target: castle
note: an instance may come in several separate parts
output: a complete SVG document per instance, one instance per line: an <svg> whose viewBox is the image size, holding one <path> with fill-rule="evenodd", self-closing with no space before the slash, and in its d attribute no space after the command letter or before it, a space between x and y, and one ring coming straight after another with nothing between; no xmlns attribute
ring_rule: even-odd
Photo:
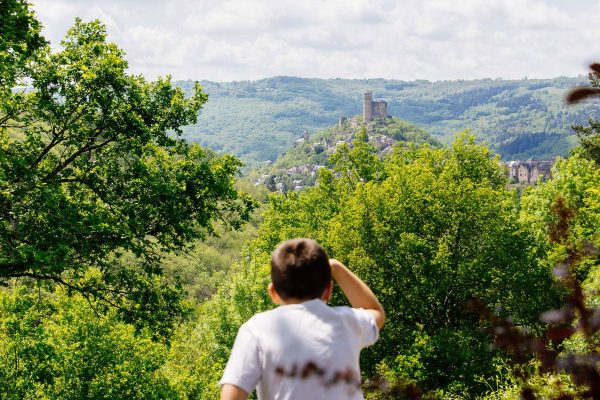
<svg viewBox="0 0 600 400"><path fill-rule="evenodd" d="M363 96L363 119L364 123L372 121L374 117L381 119L385 119L387 116L387 102L383 101L373 101L372 91L366 91Z"/></svg>
<svg viewBox="0 0 600 400"><path fill-rule="evenodd" d="M505 163L510 181L521 184L534 184L539 181L543 181L549 179L551 176L551 168L553 164L553 161L528 160L530 161L512 161Z"/></svg>
<svg viewBox="0 0 600 400"><path fill-rule="evenodd" d="M363 120L366 124L376 118L383 120L387 117L387 102L383 101L373 101L372 91L366 91L363 96ZM340 128L348 119L347 117L340 115L338 124ZM354 117L350 120L353 128L357 128L359 123L358 118Z"/></svg>

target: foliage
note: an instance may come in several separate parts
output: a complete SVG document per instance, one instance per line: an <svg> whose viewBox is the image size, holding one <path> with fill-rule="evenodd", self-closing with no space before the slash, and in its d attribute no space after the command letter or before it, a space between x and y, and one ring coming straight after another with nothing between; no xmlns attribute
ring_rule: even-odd
<svg viewBox="0 0 600 400"><path fill-rule="evenodd" d="M489 391L485 399L518 398L533 398L537 396L551 399L600 398L600 374L598 353L600 349L599 299L600 287L600 269L598 261L598 203L596 194L600 188L600 171L593 161L585 159L578 150L568 159L558 159L554 167L553 179L528 189L522 196L520 218L545 245L540 258L545 258L557 277L567 289L566 303L560 308L542 313L540 319L549 323L548 329L541 335L534 337L513 325L511 321L496 316L488 310L478 305L478 310L492 322L496 345L510 350L517 364L508 367L503 377L496 385L496 390Z"/></svg>
<svg viewBox="0 0 600 400"><path fill-rule="evenodd" d="M359 182L378 181L384 177L383 163L376 153L374 148L368 144L367 132L363 129L353 140L353 147L351 150L347 144L342 144L332 156L330 161L333 167L334 172L341 178L345 185L353 189Z"/></svg>
<svg viewBox="0 0 600 400"><path fill-rule="evenodd" d="M219 388L217 384L223 372L239 327L255 313L272 308L273 304L267 294L266 289L269 279L269 256L249 249L244 255L239 265L231 272L228 280L224 281L215 295L198 308L199 317L194 325L190 324L182 326L175 334L168 361L162 369L183 399L213 399L219 397Z"/></svg>
<svg viewBox="0 0 600 400"><path fill-rule="evenodd" d="M600 120L597 118L589 118L588 122L589 126L577 125L573 126L573 130L575 131L580 142L582 153L588 158L595 161L600 166ZM589 81L591 86L586 88L579 88L572 91L568 99L572 103L578 102L587 97L594 97L597 99L600 92L600 64L594 64L590 65L592 70L589 74Z"/></svg>
<svg viewBox="0 0 600 400"><path fill-rule="evenodd" d="M540 338L532 338L526 333L514 327L512 320L499 318L481 304L475 304L472 308L493 324L494 340L496 346L510 351L517 362L522 363L532 354L536 354L536 371L525 373L519 370L519 379L513 379L512 384L506 385L499 392L488 397L495 398L500 394L510 391L519 393L521 398L528 400L536 398L535 394L542 394L543 398L562 399L590 398L595 399L600 398L600 359L597 345L600 331L599 310L588 308L585 304L585 298L580 284L568 274L572 258L555 272L562 276L571 290L566 304L562 309L547 311L539 317L552 325ZM586 345L577 351L573 345L574 340ZM562 354L555 350L561 343L565 346Z"/></svg>
<svg viewBox="0 0 600 400"><path fill-rule="evenodd" d="M528 188L521 198L521 221L530 227L532 232L542 241L546 243L548 254L549 269L567 257L569 245L576 244L581 247L589 245L600 246L600 174L594 162L582 157L580 153L575 153L570 158L557 160L553 168L552 179L540 185ZM590 256L586 256L578 264L575 271L580 282L584 282L591 270L599 265L597 258ZM563 227L559 225L560 219L558 215L552 211L558 200L575 213ZM567 236L552 243L548 240L550 236L562 236L564 232Z"/></svg>
<svg viewBox="0 0 600 400"><path fill-rule="evenodd" d="M0 4L0 96L5 96L10 89L25 75L25 69L28 63L37 51L46 44L44 38L40 35L41 25L30 8L30 4L24 0L3 0Z"/></svg>
<svg viewBox="0 0 600 400"><path fill-rule="evenodd" d="M183 249L188 243L214 233L214 221L238 229L248 218L256 203L233 187L233 179L242 164L232 156L222 156L175 138L183 125L194 122L207 97L197 84L191 98L172 86L169 78L147 83L141 76L128 75L123 53L116 45L106 42L105 27L98 22L84 23L78 19L62 43L64 50L53 54L45 53L33 64L30 77L35 90L28 94L14 93L0 116L0 279L27 277L52 282L100 300L106 305L119 308L124 318L139 325L153 324L157 335L167 334L183 309L178 288L162 279L161 254Z"/></svg>
<svg viewBox="0 0 600 400"><path fill-rule="evenodd" d="M159 370L166 360L167 350L165 345L152 341L149 332L135 332L132 326L118 321L114 312L110 312L100 317L96 314L94 302L87 302L81 295L67 296L61 289L51 294L42 292L38 293L18 284L10 292L0 291L0 373L0 397L4 399L109 399L113 400L138 398L151 399L177 398L177 394Z"/></svg>
<svg viewBox="0 0 600 400"><path fill-rule="evenodd" d="M180 283L188 298L193 303L202 303L212 297L235 270L235 266L242 258L243 252L248 243L257 236L257 230L261 220L259 214L261 210L257 210L249 223L240 231L233 231L219 228L216 236L209 237L203 241L198 240L185 251L177 254L171 253L166 255L161 263L167 277L173 281Z"/></svg>
<svg viewBox="0 0 600 400"><path fill-rule="evenodd" d="M441 141L450 142L454 134L468 127L478 138L486 141L494 151L499 151L504 159L549 159L559 155L567 156L569 148L576 146L576 139L571 130L572 124L584 124L590 116L600 118L597 108L589 103L567 108L563 101L565 93L570 89L585 82L582 78L529 79L518 80L486 79L431 82L422 80L410 82L380 79L355 80L343 79L309 79L290 77L275 77L255 81L219 82L201 81L211 100L202 111L202 123L185 128L185 136L213 149L237 155L253 168L266 160L273 161L307 130L312 135L336 123L341 115L352 116L361 113L363 92L371 89L375 96L388 102L388 113L428 131ZM176 83L187 90L192 89L190 80Z"/></svg>
<svg viewBox="0 0 600 400"><path fill-rule="evenodd" d="M481 332L479 319L465 308L465 302L474 297L482 298L486 304L535 331L541 325L536 316L546 309L557 305L558 295L546 263L538 259L541 251L536 239L518 219L516 199L513 194L505 190L506 180L501 166L487 148L475 144L472 136L464 134L449 149L411 146L400 147L383 163L371 157L366 142L338 155L342 167L338 178L329 170L322 170L316 187L300 194L272 197L272 210L267 212L256 244L267 254L283 239L298 236L313 237L325 246L330 254L346 263L373 288L386 309L388 321L379 341L374 347L365 351L361 359L363 369L369 377L384 363L396 380L416 383L424 389L438 388L446 395L484 391L475 378L494 375L494 359L500 354L488 348L489 336ZM341 298L338 293L335 298L339 305Z"/></svg>

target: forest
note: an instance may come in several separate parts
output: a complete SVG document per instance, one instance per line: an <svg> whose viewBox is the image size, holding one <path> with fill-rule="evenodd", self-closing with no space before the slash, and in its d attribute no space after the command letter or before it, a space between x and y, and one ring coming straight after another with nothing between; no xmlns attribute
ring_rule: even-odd
<svg viewBox="0 0 600 400"><path fill-rule="evenodd" d="M328 159L330 167L319 169L315 185L299 193L272 193L240 176L244 164L239 159L184 140L185 126L204 123L202 109L212 101L198 82L184 90L167 77L152 81L129 73L122 49L107 40L106 27L101 22L76 20L56 52L42 36L40 23L25 1L8 0L0 10L0 399L218 399L219 382L239 326L255 314L275 307L268 294L270 252L282 241L294 237L312 237L368 284L384 305L388 318L377 343L360 354L365 399L600 399L600 121L593 119L573 128L578 145L554 164L551 179L520 191L510 190L500 157L466 128L445 146L401 120L391 127L401 140L383 156L360 131ZM584 95L595 98L584 108L599 107L600 66L594 63ZM330 305L346 305L343 294L336 288ZM394 91L406 87L397 82Z"/></svg>
<svg viewBox="0 0 600 400"><path fill-rule="evenodd" d="M570 88L585 84L586 77L577 78L529 79L514 80L494 79L447 81L407 81L376 79L355 80L345 79L314 79L291 77L275 77L254 81L226 82L200 81L211 100L202 109L199 123L184 128L184 136L188 139L217 150L235 155L250 167L255 167L265 160L273 161L307 130L311 134L328 128L338 122L340 116L352 117L361 114L363 93L372 89L374 99L388 101L388 114L406 121L432 134L436 140L448 144L456 134L467 128L481 141L485 142L506 161L521 159L550 159L558 155L565 156L576 143L576 138L571 129L572 124L586 124L588 117L600 118L600 113L593 104L583 103L568 107L564 104L564 97ZM175 84L189 92L193 86L192 81L179 81Z"/></svg>

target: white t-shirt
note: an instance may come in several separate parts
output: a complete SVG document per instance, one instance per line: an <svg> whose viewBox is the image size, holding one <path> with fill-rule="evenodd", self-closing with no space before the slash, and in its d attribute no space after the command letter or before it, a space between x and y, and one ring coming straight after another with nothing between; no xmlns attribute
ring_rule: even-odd
<svg viewBox="0 0 600 400"><path fill-rule="evenodd" d="M272 310L255 315L240 328L220 384L233 384L250 393L256 388L259 400L310 400L363 399L359 363L359 354L361 349L375 343L379 334L373 314L365 310L346 307L330 307L318 298L298 304L284 305Z"/></svg>

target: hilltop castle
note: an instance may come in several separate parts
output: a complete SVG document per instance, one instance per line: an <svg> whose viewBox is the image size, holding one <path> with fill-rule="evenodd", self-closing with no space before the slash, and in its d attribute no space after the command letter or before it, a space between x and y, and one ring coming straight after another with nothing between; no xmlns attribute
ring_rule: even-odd
<svg viewBox="0 0 600 400"><path fill-rule="evenodd" d="M387 116L387 102L383 101L373 101L372 91L366 91L363 96L363 119L364 123L372 121L374 117L381 119L385 119Z"/></svg>
<svg viewBox="0 0 600 400"><path fill-rule="evenodd" d="M373 101L372 91L369 90L363 94L363 122L367 123L371 121L375 118L377 118L384 121L387 116L387 102L383 101ZM350 119L351 126L354 128L357 128L359 124L359 120L356 116ZM340 128L348 119L347 117L340 115L338 124Z"/></svg>

